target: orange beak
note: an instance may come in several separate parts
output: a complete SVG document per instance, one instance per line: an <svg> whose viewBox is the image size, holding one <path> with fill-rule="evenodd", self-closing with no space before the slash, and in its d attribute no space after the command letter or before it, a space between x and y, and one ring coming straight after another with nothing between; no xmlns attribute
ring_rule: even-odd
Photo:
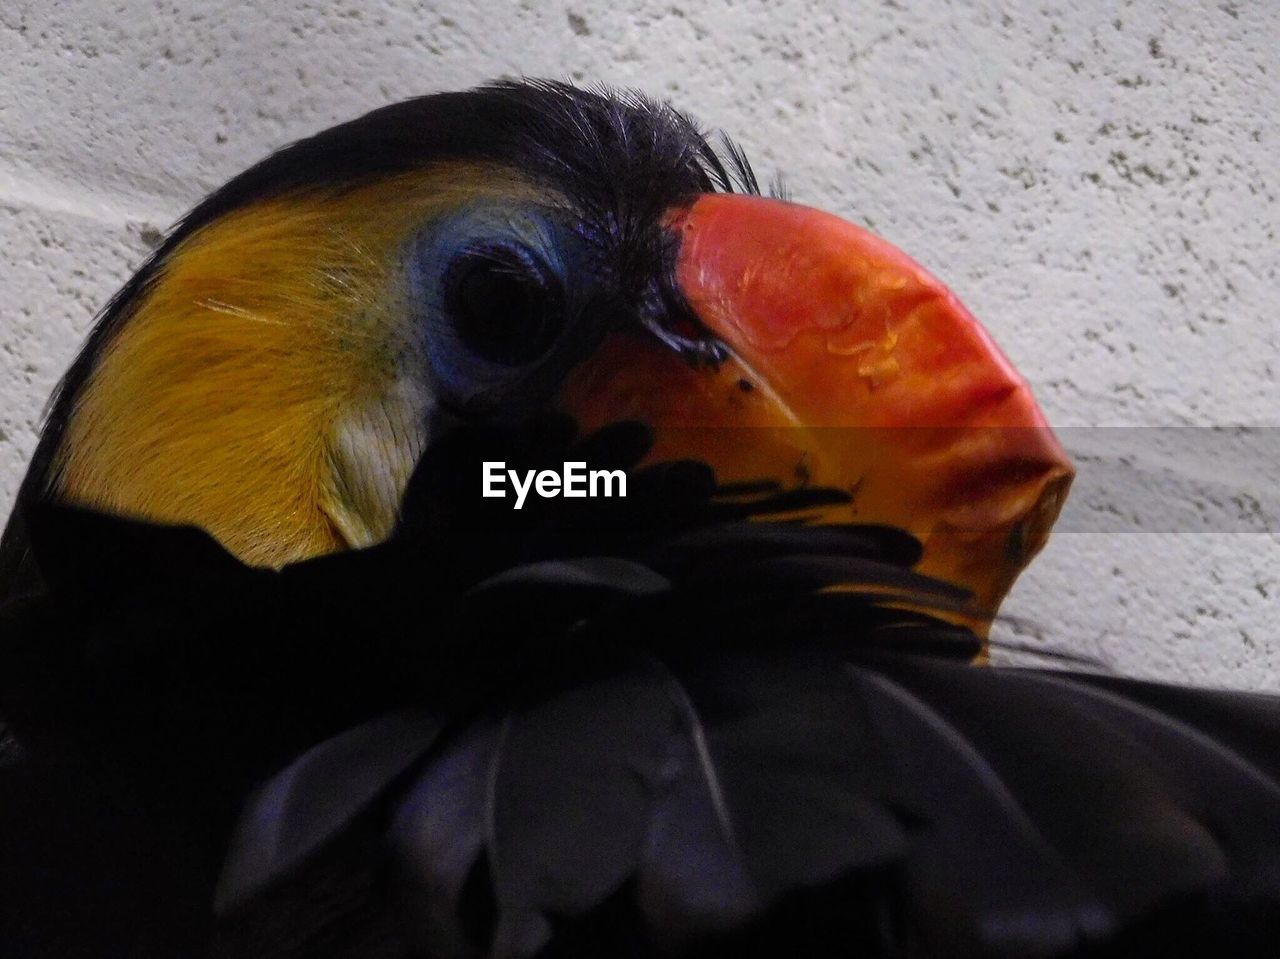
<svg viewBox="0 0 1280 959"><path fill-rule="evenodd" d="M852 493L851 504L827 510L812 521L884 523L908 530L925 546L920 571L970 589L975 604L971 624L984 631L1016 576L1042 546L1063 504L1074 470L1022 379L975 319L945 287L899 250L857 226L816 210L763 198L716 194L670 213L666 224L679 237L676 283L699 319L727 347L730 357L715 370L692 366L658 343L620 333L569 378L563 404L590 428L626 417L648 422L656 432L655 458L697 458L712 466L722 482L772 480L785 488L805 485L834 487Z"/></svg>

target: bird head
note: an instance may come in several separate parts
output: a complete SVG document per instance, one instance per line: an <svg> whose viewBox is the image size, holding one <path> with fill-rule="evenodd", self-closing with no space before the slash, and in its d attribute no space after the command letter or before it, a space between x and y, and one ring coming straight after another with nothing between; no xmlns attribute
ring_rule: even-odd
<svg viewBox="0 0 1280 959"><path fill-rule="evenodd" d="M923 544L919 571L968 589L980 627L1046 539L1073 473L1026 385L971 314L930 274L890 244L835 216L760 195L749 167L734 148L722 159L687 118L647 99L546 83L502 83L471 92L430 96L390 106L286 148L236 178L195 208L108 306L61 386L8 533L0 568L20 566L22 503L47 498L150 520L201 526L246 563L271 567L381 541L394 532L411 473L435 443L466 424L518 423L538 412L562 412L586 435L619 422L640 422L653 438L646 461L692 460L706 465L723 488L826 489L839 494L791 519L817 526L851 522L894 525Z"/></svg>

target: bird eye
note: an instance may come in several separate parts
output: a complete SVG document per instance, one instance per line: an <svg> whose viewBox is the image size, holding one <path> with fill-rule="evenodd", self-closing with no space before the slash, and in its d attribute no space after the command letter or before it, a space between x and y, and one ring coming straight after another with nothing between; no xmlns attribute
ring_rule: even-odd
<svg viewBox="0 0 1280 959"><path fill-rule="evenodd" d="M445 275L445 307L454 324L458 340L472 353L495 364L514 367L528 364L544 355L555 342L564 326L564 300L558 280L537 257L525 248L504 244L474 247L458 255Z"/></svg>

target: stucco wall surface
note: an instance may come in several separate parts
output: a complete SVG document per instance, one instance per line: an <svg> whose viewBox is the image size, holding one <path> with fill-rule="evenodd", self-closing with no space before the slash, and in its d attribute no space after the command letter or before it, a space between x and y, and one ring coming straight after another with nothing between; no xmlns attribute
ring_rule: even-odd
<svg viewBox="0 0 1280 959"><path fill-rule="evenodd" d="M1208 430L1216 426L1279 427L1280 293L1276 231L1280 216L1280 5L1260 0L1007 2L876 0L685 0L632 4L587 0L269 3L9 0L0 5L0 247L5 288L0 308L0 513L6 514L36 437L42 405L96 313L171 223L204 193L279 145L397 98L519 74L642 87L739 139L764 177L782 170L793 198L862 222L908 251L954 288L1025 374L1083 466L1078 497L1046 552L1015 590L996 636L1003 646L1072 652L1124 673L1280 691L1280 517L1276 430Z"/></svg>

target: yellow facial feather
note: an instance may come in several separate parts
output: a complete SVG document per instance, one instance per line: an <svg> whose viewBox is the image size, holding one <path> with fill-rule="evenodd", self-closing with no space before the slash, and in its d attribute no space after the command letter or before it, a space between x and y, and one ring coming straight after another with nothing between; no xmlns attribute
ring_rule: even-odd
<svg viewBox="0 0 1280 959"><path fill-rule="evenodd" d="M535 190L506 171L472 164L442 164L423 171L344 189L314 190L250 204L209 224L181 243L105 348L80 393L56 458L52 489L63 499L121 514L202 526L247 563L272 566L384 538L393 525L401 493L425 441L426 374L405 292L402 254L411 236L434 217L477 197L532 197Z"/></svg>

